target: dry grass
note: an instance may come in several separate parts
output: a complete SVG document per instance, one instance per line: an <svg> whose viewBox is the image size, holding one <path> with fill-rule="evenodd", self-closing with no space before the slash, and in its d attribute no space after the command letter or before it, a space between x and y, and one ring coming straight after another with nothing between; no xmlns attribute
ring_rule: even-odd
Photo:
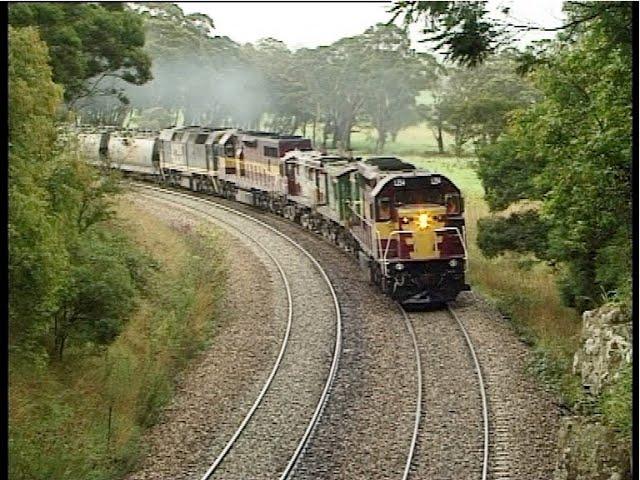
<svg viewBox="0 0 640 480"><path fill-rule="evenodd" d="M149 279L148 294L137 299L136 310L117 339L107 348L92 355L70 355L63 363L43 364L39 370L28 365L12 363L10 371L10 420L12 444L10 462L12 478L38 479L67 478L104 479L116 477L131 468L139 454L138 438L142 430L154 421L161 407L171 396L175 375L204 344L211 339L217 305L224 281L224 271L220 269L223 253L216 249L214 237L179 231L159 222L153 216L123 200L118 206L119 219L126 223L128 234L153 257L159 268Z"/></svg>

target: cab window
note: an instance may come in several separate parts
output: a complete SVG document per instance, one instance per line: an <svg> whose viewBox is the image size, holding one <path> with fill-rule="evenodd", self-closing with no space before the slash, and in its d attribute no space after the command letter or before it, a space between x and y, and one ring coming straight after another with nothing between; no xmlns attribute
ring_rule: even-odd
<svg viewBox="0 0 640 480"><path fill-rule="evenodd" d="M388 197L380 197L377 201L377 221L387 221L391 219L391 199Z"/></svg>
<svg viewBox="0 0 640 480"><path fill-rule="evenodd" d="M445 195L445 199L446 211L447 214L461 214L461 200L459 194L455 193L456 194L449 194Z"/></svg>
<svg viewBox="0 0 640 480"><path fill-rule="evenodd" d="M230 142L226 144L225 144L224 148L226 157L234 157L234 145Z"/></svg>

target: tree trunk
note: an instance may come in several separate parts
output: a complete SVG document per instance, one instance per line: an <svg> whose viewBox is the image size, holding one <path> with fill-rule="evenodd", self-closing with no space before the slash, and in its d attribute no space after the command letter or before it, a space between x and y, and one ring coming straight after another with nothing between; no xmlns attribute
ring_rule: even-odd
<svg viewBox="0 0 640 480"><path fill-rule="evenodd" d="M58 352L58 358L61 362L63 358L63 353L65 345L66 339L66 335L61 335L60 338L60 340Z"/></svg>
<svg viewBox="0 0 640 480"><path fill-rule="evenodd" d="M456 126L454 138L456 155L461 155L463 142L462 141L462 134L460 126Z"/></svg>
<svg viewBox="0 0 640 480"><path fill-rule="evenodd" d="M316 122L317 124L316 116L313 117L312 129L313 127L312 138L314 147L315 149L316 141Z"/></svg>
<svg viewBox="0 0 640 480"><path fill-rule="evenodd" d="M323 126L323 131L322 148L325 149L327 148L327 143L329 131L326 122Z"/></svg>
<svg viewBox="0 0 640 480"><path fill-rule="evenodd" d="M439 121L437 125L437 134L436 138L438 147L438 152L441 154L445 153L444 152L443 137L442 126L442 122Z"/></svg>
<svg viewBox="0 0 640 480"><path fill-rule="evenodd" d="M333 126L333 131L331 147L333 149L337 148L337 142L340 135L339 126L338 127L338 122L336 121Z"/></svg>
<svg viewBox="0 0 640 480"><path fill-rule="evenodd" d="M380 137L379 135L378 142L379 146L377 147L377 151L378 153L382 153L384 150L384 149L386 142L386 133L383 133Z"/></svg>
<svg viewBox="0 0 640 480"><path fill-rule="evenodd" d="M344 141L343 142L345 151L347 151L351 150L351 133L352 125L353 127L352 121L347 121L349 122L346 122L345 128L343 132L343 137Z"/></svg>

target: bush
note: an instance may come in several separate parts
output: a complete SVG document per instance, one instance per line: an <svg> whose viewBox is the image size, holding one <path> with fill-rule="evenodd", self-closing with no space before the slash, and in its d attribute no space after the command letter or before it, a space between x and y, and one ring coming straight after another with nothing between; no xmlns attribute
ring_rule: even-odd
<svg viewBox="0 0 640 480"><path fill-rule="evenodd" d="M628 438L631 434L633 426L632 411L632 364L627 363L620 370L618 379L602 393L600 400L600 408L608 424L614 428L623 437Z"/></svg>

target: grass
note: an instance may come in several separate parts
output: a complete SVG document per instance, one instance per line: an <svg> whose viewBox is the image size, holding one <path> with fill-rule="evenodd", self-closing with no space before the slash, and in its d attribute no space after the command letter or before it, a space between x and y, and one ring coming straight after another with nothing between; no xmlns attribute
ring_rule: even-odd
<svg viewBox="0 0 640 480"><path fill-rule="evenodd" d="M428 125L424 122L419 124L405 128L398 133L395 141L389 139L385 145L384 152L396 155L414 155L423 156L438 155L438 150L436 138ZM354 128L351 138L352 150L366 154L374 153L377 134L375 130L366 126ZM453 151L454 140L452 135L443 131L443 138L445 151ZM464 145L466 155L472 153L472 144Z"/></svg>
<svg viewBox="0 0 640 480"><path fill-rule="evenodd" d="M148 294L137 299L137 309L117 339L105 349L88 354L70 354L61 362L41 362L36 369L33 363L15 356L10 360L10 410L9 463L11 479L77 478L99 480L121 476L134 466L141 452L140 438L145 429L155 422L162 406L172 397L175 376L201 348L211 340L215 325L217 302L224 288L223 252L216 248L216 238L205 232L180 231L158 222L156 218L122 200L118 207L119 219L126 223L130 236L152 256L158 268L149 279Z"/></svg>

